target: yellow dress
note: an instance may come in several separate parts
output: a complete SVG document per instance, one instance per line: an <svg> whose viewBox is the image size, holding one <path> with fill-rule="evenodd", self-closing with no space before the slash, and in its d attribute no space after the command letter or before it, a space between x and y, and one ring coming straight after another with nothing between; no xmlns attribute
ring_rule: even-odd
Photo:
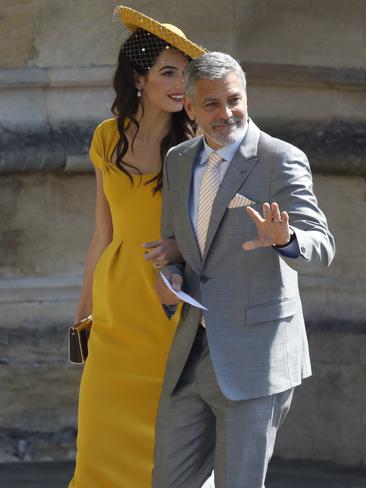
<svg viewBox="0 0 366 488"><path fill-rule="evenodd" d="M80 387L76 470L68 488L150 488L153 462L154 426L167 356L179 316L178 311L170 321L166 316L154 290L154 283L157 271L144 258L142 243L160 238L161 193L153 195L152 190L156 182L145 184L153 175L133 176L133 186L127 176L110 163L111 156L119 137L115 118L103 122L95 131L90 152L92 163L103 172L104 191L109 204L113 223L113 239L102 255L95 269L93 287L93 324L89 342L89 355L84 368Z"/></svg>

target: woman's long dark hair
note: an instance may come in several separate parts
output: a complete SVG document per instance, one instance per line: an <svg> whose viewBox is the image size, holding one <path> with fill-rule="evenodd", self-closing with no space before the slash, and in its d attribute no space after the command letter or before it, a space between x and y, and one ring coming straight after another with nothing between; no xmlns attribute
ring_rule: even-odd
<svg viewBox="0 0 366 488"><path fill-rule="evenodd" d="M132 142L132 146L140 126L138 120L136 119L139 103L136 86L135 73L144 76L148 74L149 70L134 62L131 56L126 57L126 45L133 52L136 33L134 33L122 44L118 57L118 62L113 81L113 86L116 94L111 109L112 113L117 117L117 123L120 136L116 149L117 155L116 166L128 176L133 184L132 176L125 166L133 168L140 174L142 174L139 169L123 161L123 159L129 149L129 145L125 130L132 124L137 128ZM173 146L196 135L196 124L189 119L184 109L179 112L172 113L171 124L168 134L161 140L160 149L161 162L163 162L167 151ZM155 64L157 58L163 50L167 43L163 43L160 39L141 29L138 32L139 42L141 47L141 38L143 43L145 56L151 60L151 67ZM162 167L160 172L145 184L156 181L156 185L153 189L154 194L162 189L163 171ZM157 41L161 50L157 49Z"/></svg>

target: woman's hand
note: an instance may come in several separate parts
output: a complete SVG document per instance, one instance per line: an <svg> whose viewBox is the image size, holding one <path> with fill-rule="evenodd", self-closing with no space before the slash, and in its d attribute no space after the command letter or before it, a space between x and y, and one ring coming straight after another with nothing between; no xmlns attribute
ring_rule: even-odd
<svg viewBox="0 0 366 488"><path fill-rule="evenodd" d="M162 240L153 241L142 244L144 248L150 250L146 252L144 256L147 261L151 261L153 266L158 269L162 268L168 265L168 264L177 263L182 261L182 257L177 246L175 239L160 239Z"/></svg>
<svg viewBox="0 0 366 488"><path fill-rule="evenodd" d="M159 273L155 283L155 290L162 304L167 305L176 305L182 302L181 298L180 300L172 291L171 292L164 282ZM183 283L183 277L179 274L173 273L175 274L170 274L165 277L170 281L170 282L174 290L178 292L181 291Z"/></svg>

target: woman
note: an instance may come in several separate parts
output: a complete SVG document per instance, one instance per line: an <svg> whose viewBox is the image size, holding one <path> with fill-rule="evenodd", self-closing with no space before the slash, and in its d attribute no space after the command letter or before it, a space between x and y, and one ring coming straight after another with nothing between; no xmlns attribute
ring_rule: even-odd
<svg viewBox="0 0 366 488"><path fill-rule="evenodd" d="M156 267L178 260L180 256L173 240L159 241L163 158L170 147L194 135L194 129L183 109L182 73L189 57L199 56L204 50L187 40L182 32L174 26L161 24L129 8L118 7L117 13L125 24L134 32L121 47L114 79L115 98L112 108L115 118L104 121L95 130L89 155L95 167L97 185L96 228L87 257L83 288L76 318L77 322L92 311L93 324L89 342L89 355L85 365L80 388L76 471L69 488L148 488L151 484L155 419L167 355L180 313L168 319L154 291ZM146 254L146 248L155 248Z"/></svg>

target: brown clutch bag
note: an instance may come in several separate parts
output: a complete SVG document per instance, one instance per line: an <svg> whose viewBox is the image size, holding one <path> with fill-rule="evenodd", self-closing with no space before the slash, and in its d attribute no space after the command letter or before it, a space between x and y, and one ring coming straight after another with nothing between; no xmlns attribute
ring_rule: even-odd
<svg viewBox="0 0 366 488"><path fill-rule="evenodd" d="M74 364L84 364L88 354L88 340L92 323L92 318L93 317L89 316L73 326L69 327L68 335L69 349L69 361Z"/></svg>

